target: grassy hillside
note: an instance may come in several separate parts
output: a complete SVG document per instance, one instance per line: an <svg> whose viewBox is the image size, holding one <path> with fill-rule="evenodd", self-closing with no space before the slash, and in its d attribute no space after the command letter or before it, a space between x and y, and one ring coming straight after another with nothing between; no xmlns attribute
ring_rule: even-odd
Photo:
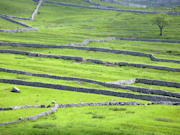
<svg viewBox="0 0 180 135"><path fill-rule="evenodd" d="M21 134L24 135L28 134L33 135L55 134L66 135L108 135L115 134L119 135L134 134L143 135L180 134L180 116L179 118L180 111L179 106L167 105L147 105L151 101L121 97L79 92L75 91L67 91L63 89L52 89L43 87L33 87L26 84L22 85L6 83L0 83L0 107L31 105L38 105L45 104L46 106L51 105L51 108L27 108L16 110L8 110L4 111L0 110L0 123L17 120L21 117L23 118L41 113L50 110L53 105L52 100L58 104L95 102L136 101L146 105L103 106L85 106L62 108L48 116L42 116L36 120L27 120L2 126L0 124L0 135L17 135ZM0 42L11 42L32 43L56 45L66 45L69 43L79 43L91 38L102 39L109 37L142 38L147 39L161 39L180 40L180 19L178 15L170 15L174 20L173 25L164 28L164 36L159 37L159 30L157 26L152 25L151 20L155 14L146 14L127 12L122 12L74 7L45 3L43 3L33 21L27 20L13 19L27 24L40 30L36 31L26 31L14 33L4 33L0 32ZM130 80L134 78L142 78L159 80L180 83L180 72L160 70L140 67L124 66L119 66L111 64L96 64L91 62L87 62L86 59L95 59L112 62L124 62L174 68L180 68L180 63L153 61L148 57L109 53L110 52L89 51L77 49L44 48L9 46L0 45L0 49L7 49L46 54L83 57L84 61L78 61L52 58L36 57L29 56L24 54L0 53L0 68L4 68L35 73L61 76L66 77L74 77L78 78L104 82L114 82L120 80ZM133 51L152 54L156 57L164 59L180 60L180 43L174 43L134 41L115 39L103 42L90 42L83 46ZM128 89L113 88L87 82L74 80L53 79L42 77L32 76L31 73L27 74L23 74L11 73L0 71L0 79L15 79L33 82L38 82L71 86L82 88L89 88L122 92L126 93L143 94L140 92L135 92ZM8 0L4 1L0 0L0 14L30 18L37 5L33 0ZM173 92L180 93L179 87L172 87L140 83L136 82L128 86L140 87L154 89L160 89L167 92ZM112 4L98 0L91 0L107 6L115 6L120 9L147 10L151 11L155 10L168 11L164 8L145 8L130 7ZM0 19L0 29L9 29L22 28L22 26L17 25L1 18ZM81 0L55 0L53 1L87 6L95 6ZM14 93L10 91L16 86L22 91L19 93ZM166 95L149 94L148 92L144 95L164 96L169 97Z"/></svg>
<svg viewBox="0 0 180 135"><path fill-rule="evenodd" d="M50 4L44 3L41 7L38 14L35 18L36 21L26 21L28 25L39 28L39 31L35 32L25 32L17 33L12 37L10 33L1 34L0 39L1 40L13 42L29 42L29 36L32 43L61 44L66 44L70 42L80 42L88 38L94 38L119 37L130 37L134 36L137 38L154 38L173 39L177 40L180 38L179 35L180 28L179 26L180 22L178 16L172 15L171 16L174 20L173 25L164 28L164 36L159 37L159 28L151 23L151 19L153 18L154 14L148 14L132 13L124 12L108 11L82 8L61 6L60 5ZM14 9L15 12L18 12L18 9ZM26 15L26 12L22 12L22 14Z"/></svg>

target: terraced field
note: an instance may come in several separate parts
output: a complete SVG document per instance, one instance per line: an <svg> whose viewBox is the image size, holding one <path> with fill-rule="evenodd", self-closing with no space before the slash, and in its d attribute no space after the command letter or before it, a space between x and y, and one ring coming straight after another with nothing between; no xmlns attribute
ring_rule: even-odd
<svg viewBox="0 0 180 135"><path fill-rule="evenodd" d="M54 134L82 135L87 134L97 135L112 134L143 134L147 135L162 134L180 134L180 77L180 23L179 12L170 12L164 7L142 7L122 5L105 1L95 0L56 0L52 1L42 0L18 0L14 1L8 0L4 1L0 0L0 33L0 135L15 134L49 135ZM158 27L151 24L151 20L155 14L161 12L167 12L174 20L173 25L164 29L164 36L158 37ZM15 87L20 88L20 93L10 91Z"/></svg>

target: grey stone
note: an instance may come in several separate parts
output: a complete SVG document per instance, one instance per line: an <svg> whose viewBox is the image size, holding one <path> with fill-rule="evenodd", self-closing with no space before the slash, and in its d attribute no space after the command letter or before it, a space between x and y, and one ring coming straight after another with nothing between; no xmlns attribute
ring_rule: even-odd
<svg viewBox="0 0 180 135"><path fill-rule="evenodd" d="M47 108L51 107L51 105L48 105Z"/></svg>
<svg viewBox="0 0 180 135"><path fill-rule="evenodd" d="M39 107L44 108L45 108L45 105L43 104Z"/></svg>
<svg viewBox="0 0 180 135"><path fill-rule="evenodd" d="M11 92L20 93L20 89L16 87L14 87Z"/></svg>
<svg viewBox="0 0 180 135"><path fill-rule="evenodd" d="M56 104L56 101L52 101L52 104Z"/></svg>

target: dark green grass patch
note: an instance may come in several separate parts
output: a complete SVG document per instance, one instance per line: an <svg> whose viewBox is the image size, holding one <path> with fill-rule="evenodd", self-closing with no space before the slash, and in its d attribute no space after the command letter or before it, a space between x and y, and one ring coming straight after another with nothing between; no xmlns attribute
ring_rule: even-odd
<svg viewBox="0 0 180 135"><path fill-rule="evenodd" d="M99 119L105 118L105 116L101 114L95 114L91 117L94 118L101 118Z"/></svg>
<svg viewBox="0 0 180 135"><path fill-rule="evenodd" d="M35 124L34 123L33 128L44 129L48 129L56 127L57 126L53 123L43 123L41 124Z"/></svg>
<svg viewBox="0 0 180 135"><path fill-rule="evenodd" d="M155 119L155 120L165 122L173 122L173 120L165 118L158 117L156 118Z"/></svg>
<svg viewBox="0 0 180 135"><path fill-rule="evenodd" d="M124 108L111 108L108 110L119 111L126 111L128 109Z"/></svg>

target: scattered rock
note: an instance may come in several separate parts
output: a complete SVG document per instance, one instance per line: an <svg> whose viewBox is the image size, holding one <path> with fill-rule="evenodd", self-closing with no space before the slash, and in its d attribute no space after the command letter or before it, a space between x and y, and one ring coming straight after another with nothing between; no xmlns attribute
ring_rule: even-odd
<svg viewBox="0 0 180 135"><path fill-rule="evenodd" d="M51 107L51 105L48 105L47 108Z"/></svg>
<svg viewBox="0 0 180 135"><path fill-rule="evenodd" d="M11 92L13 92L20 93L20 89L16 87L14 87Z"/></svg>
<svg viewBox="0 0 180 135"><path fill-rule="evenodd" d="M52 101L52 104L56 104L56 101Z"/></svg>
<svg viewBox="0 0 180 135"><path fill-rule="evenodd" d="M45 105L43 104L39 107L45 108Z"/></svg>

